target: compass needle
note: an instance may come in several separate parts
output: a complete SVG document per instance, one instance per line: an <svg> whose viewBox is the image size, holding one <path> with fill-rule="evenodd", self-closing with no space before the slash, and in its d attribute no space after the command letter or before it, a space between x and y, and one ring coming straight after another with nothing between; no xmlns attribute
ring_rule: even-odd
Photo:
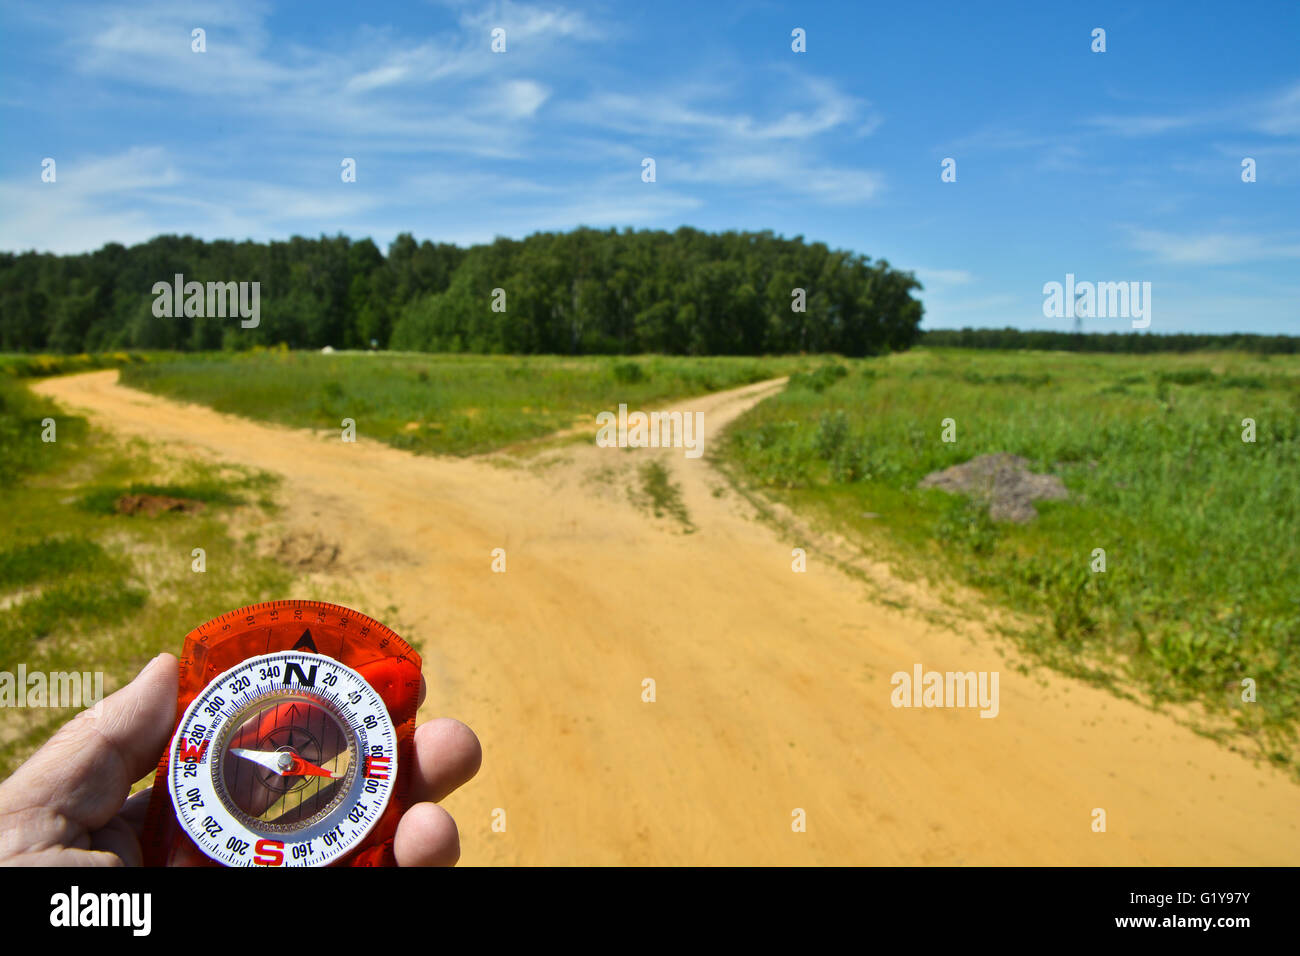
<svg viewBox="0 0 1300 956"><path fill-rule="evenodd" d="M289 764L283 763L278 759L280 755L276 752L262 752L239 748L230 748L228 752L233 755L256 763L282 776L286 774Z"/></svg>

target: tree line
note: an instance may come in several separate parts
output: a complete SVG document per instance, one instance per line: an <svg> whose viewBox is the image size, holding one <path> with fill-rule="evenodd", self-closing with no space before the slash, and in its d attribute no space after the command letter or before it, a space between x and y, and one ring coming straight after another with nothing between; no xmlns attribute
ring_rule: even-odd
<svg viewBox="0 0 1300 956"><path fill-rule="evenodd" d="M0 351L73 353L127 349L214 350L284 343L294 348L388 348L412 350L571 354L759 354L830 351L854 357L907 348L917 341L923 309L912 293L922 288L913 275L859 254L762 232L709 233L685 227L673 231L577 229L566 233L542 233L463 248L399 235L384 255L372 240L328 237L257 243L166 235L129 248L113 242L92 253L62 256L32 252L0 254ZM226 316L157 314L155 283L171 284L178 273L189 283L260 282L260 319L252 329Z"/></svg>
<svg viewBox="0 0 1300 956"><path fill-rule="evenodd" d="M967 327L959 330L936 329L923 331L919 344L936 347L1011 350L1044 350L1123 353L1186 352L1206 350L1233 350L1267 354L1292 354L1300 352L1300 338L1286 335L1263 335L1248 333L1217 334L1147 334L1134 332L1076 333L1061 331L1023 331L1008 327L1001 329L976 329Z"/></svg>

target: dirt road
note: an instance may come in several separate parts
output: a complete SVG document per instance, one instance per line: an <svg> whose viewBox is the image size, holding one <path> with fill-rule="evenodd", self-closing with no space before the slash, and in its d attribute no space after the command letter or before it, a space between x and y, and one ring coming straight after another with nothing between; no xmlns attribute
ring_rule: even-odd
<svg viewBox="0 0 1300 956"><path fill-rule="evenodd" d="M421 646L429 689L425 713L459 717L478 732L486 753L480 777L445 803L461 826L464 864L1300 864L1300 786L1157 715L1087 685L1039 672L1026 677L1008 667L991 636L930 627L917 614L870 602L866 588L811 550L806 574L792 573L791 541L758 520L709 464L676 450L564 449L547 467L507 468L487 461L422 458L373 442L342 443L339 437L254 423L122 388L111 371L44 380L36 388L111 430L283 474L286 533L318 534L340 548L333 575L371 599L358 609L384 619L389 604L399 608L397 625ZM919 664L929 671L1000 671L999 714L983 720L975 709L893 708L889 676ZM695 533L630 502L625 482L651 454L659 457L681 489ZM705 438L778 385L768 383L690 401L680 407L704 413ZM494 548L506 549L506 573L490 570ZM1092 831L1094 807L1106 812L1106 832ZM506 832L491 830L495 808L505 810ZM796 808L806 812L806 833L791 830ZM645 678L655 680L655 702L642 702Z"/></svg>

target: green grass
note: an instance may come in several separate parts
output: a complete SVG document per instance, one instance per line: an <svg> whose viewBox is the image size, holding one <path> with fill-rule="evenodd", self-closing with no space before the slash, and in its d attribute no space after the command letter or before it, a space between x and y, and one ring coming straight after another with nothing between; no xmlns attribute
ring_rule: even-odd
<svg viewBox="0 0 1300 956"><path fill-rule="evenodd" d="M783 375L810 363L800 358L734 358L493 356L398 353L313 353L264 350L159 359L123 368L124 383L175 399L205 404L220 411L297 426L340 430L345 417L355 420L357 434L420 453L470 455L545 436L585 421L594 426L594 415L624 402L635 409Z"/></svg>
<svg viewBox="0 0 1300 956"><path fill-rule="evenodd" d="M672 482L666 469L661 462L652 459L641 466L638 472L641 484L641 491L656 518L672 517L688 535L696 530L681 495L680 486Z"/></svg>
<svg viewBox="0 0 1300 956"><path fill-rule="evenodd" d="M52 354L0 354L0 375L7 375L14 378L32 378L109 368L123 367L148 361L176 353L148 352L114 352L110 353L85 353L72 355Z"/></svg>
<svg viewBox="0 0 1300 956"><path fill-rule="evenodd" d="M916 562L931 578L968 584L1042 623L1017 634L1021 645L1052 666L1158 702L1198 702L1205 725L1244 736L1276 762L1295 764L1295 731L1300 711L1300 357L1254 357L1238 354L1126 356L923 349L882 359L828 361L737 421L728 435L724 456L744 479L868 542ZM1039 519L1026 526L995 523L967 498L915 487L925 474L994 451L1030 458L1033 470L1060 474L1071 493L1068 501L1038 502ZM1106 549L1107 571L1095 574L1088 568L1094 548ZM1258 702L1241 702L1242 679L1257 681ZM955 419L957 442L941 442L941 422ZM1257 441L1242 442L1243 418L1256 421Z"/></svg>
<svg viewBox="0 0 1300 956"><path fill-rule="evenodd" d="M254 491L264 503L272 483L268 476L193 462L166 460L143 442L122 446L29 391L17 378L0 374L0 435L4 440L0 469L6 507L0 509L0 670L12 673L23 663L29 671L102 671L106 693L129 681L146 661L161 650L179 652L184 635L196 624L236 606L285 595L292 575L274 561L256 555L250 542L232 538L226 525L235 508ZM5 776L74 712L57 708L0 709L0 778ZM128 490L197 498L210 505L199 515L164 514L154 518L118 515L111 504ZM42 442L42 419L57 420L57 442ZM206 550L206 572L193 572L191 551L198 546Z"/></svg>
<svg viewBox="0 0 1300 956"><path fill-rule="evenodd" d="M0 588L8 591L32 584L42 579L69 576L82 571L114 571L113 563L104 550L97 542L82 538L54 538L0 550Z"/></svg>

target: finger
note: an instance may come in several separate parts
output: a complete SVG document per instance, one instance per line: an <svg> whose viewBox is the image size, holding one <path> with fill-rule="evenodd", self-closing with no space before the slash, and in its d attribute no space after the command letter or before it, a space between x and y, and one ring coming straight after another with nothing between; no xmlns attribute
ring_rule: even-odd
<svg viewBox="0 0 1300 956"><path fill-rule="evenodd" d="M112 853L117 856L125 866L137 867L142 865L142 854L139 840L129 824L120 817L114 817L104 826L91 835L90 850Z"/></svg>
<svg viewBox="0 0 1300 956"><path fill-rule="evenodd" d="M47 807L90 831L99 830L119 811L131 785L154 768L164 750L174 725L178 677L178 660L170 654L159 654L133 681L63 726L47 743L0 786L0 811L13 811L30 807Z"/></svg>
<svg viewBox="0 0 1300 956"><path fill-rule="evenodd" d="M16 810L8 810L0 814L0 865L8 865L32 852L39 852L54 847L74 847L87 848L89 844L89 835L83 827L50 808L39 806L32 806Z"/></svg>
<svg viewBox="0 0 1300 956"><path fill-rule="evenodd" d="M147 788L128 797L117 815L126 822L138 836L142 832L152 794L152 788Z"/></svg>
<svg viewBox="0 0 1300 956"><path fill-rule="evenodd" d="M403 816L398 825L394 841L394 851L397 864L404 867L437 866L453 866L460 858L459 836L455 822L447 811L433 803L424 802L413 805Z"/></svg>
<svg viewBox="0 0 1300 956"><path fill-rule="evenodd" d="M119 867L124 865L122 859L114 853L61 846L56 846L43 850L25 854L5 862L5 866L64 867Z"/></svg>
<svg viewBox="0 0 1300 956"><path fill-rule="evenodd" d="M417 727L414 740L415 764L412 780L412 796L415 801L438 802L473 777L481 766L482 750L477 737L469 727L459 721L447 718L439 718Z"/></svg>
<svg viewBox="0 0 1300 956"><path fill-rule="evenodd" d="M148 788L128 797L117 817L125 822L138 841L142 833L152 793L152 788ZM186 867L208 865L208 858L187 839L173 848L166 864L171 867ZM173 813L169 805L166 812Z"/></svg>

